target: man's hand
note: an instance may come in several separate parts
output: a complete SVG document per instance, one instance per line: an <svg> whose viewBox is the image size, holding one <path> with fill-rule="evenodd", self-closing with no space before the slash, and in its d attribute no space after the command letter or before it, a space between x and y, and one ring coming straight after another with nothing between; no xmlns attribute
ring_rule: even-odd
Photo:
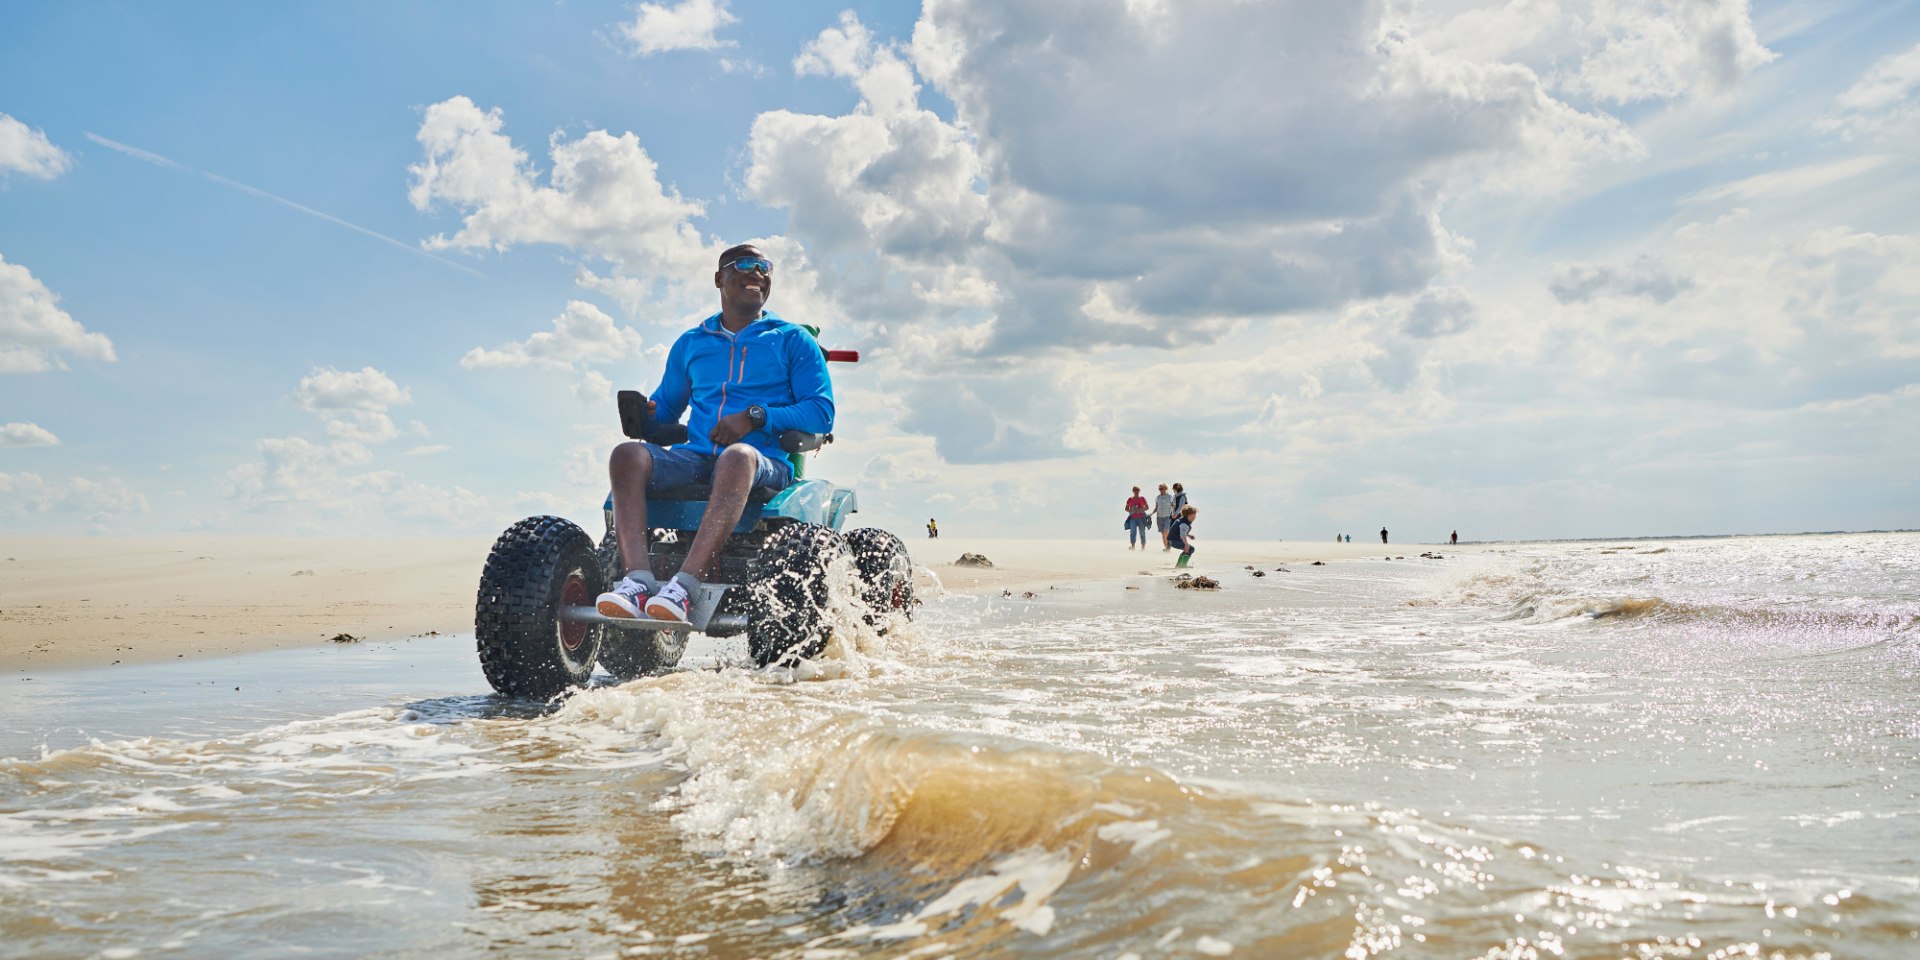
<svg viewBox="0 0 1920 960"><path fill-rule="evenodd" d="M710 432L708 438L718 447L724 447L738 441L755 429L753 419L743 411L720 418Z"/></svg>

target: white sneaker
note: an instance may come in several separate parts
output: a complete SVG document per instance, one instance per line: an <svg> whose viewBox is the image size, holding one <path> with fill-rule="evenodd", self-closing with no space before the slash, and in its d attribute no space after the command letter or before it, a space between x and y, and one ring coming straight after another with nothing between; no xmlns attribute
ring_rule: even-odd
<svg viewBox="0 0 1920 960"><path fill-rule="evenodd" d="M657 594L646 602L646 613L651 619L684 622L688 621L689 593L678 576L661 587Z"/></svg>
<svg viewBox="0 0 1920 960"><path fill-rule="evenodd" d="M607 617L625 619L637 619L643 617L642 609L653 586L629 574L613 586L611 590L598 596L596 607L599 613Z"/></svg>

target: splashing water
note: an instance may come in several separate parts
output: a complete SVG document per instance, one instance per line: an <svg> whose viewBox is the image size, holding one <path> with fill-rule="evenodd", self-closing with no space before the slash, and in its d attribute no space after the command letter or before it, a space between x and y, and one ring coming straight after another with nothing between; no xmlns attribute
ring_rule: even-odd
<svg viewBox="0 0 1920 960"><path fill-rule="evenodd" d="M789 669L752 670L740 643L696 641L680 671L536 704L489 697L462 642L271 655L45 682L0 710L11 730L0 774L0 956L434 955L793 957L1908 957L1920 949L1920 726L1909 707L1920 664L1916 536L1867 535L1528 546L1465 562L1351 562L1238 580L1209 595L1150 580L1072 585L1024 602L932 593L914 618L867 618L849 565L830 576L832 637L822 657ZM277 690L270 701L209 722L211 670ZM61 733L91 716L144 732L106 737ZM136 690L159 692L148 712L118 713ZM205 722L222 728L199 736L166 729Z"/></svg>

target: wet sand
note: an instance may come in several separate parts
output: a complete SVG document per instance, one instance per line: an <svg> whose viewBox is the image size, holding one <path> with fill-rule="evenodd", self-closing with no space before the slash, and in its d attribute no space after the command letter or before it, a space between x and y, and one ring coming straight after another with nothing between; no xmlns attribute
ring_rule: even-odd
<svg viewBox="0 0 1920 960"><path fill-rule="evenodd" d="M375 641L471 631L475 586L492 538L391 539L201 538L44 538L0 536L0 670L7 674L192 658L330 643L339 634ZM1129 551L1122 540L941 538L906 541L921 574L922 590L942 588L965 593L1037 592L1072 582L1172 573L1175 554L1155 549ZM1202 537L1194 569L1200 572L1386 556L1415 557L1425 550L1466 553L1480 548L1410 544L1216 541ZM992 568L955 565L962 553L981 553L994 563Z"/></svg>

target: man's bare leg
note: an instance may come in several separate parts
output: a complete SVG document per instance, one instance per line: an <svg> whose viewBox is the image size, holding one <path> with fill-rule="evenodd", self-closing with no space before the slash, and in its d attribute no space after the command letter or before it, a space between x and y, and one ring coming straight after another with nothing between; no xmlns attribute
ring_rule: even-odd
<svg viewBox="0 0 1920 960"><path fill-rule="evenodd" d="M613 525L625 571L651 571L648 547L647 507L646 492L653 464L650 450L641 442L627 442L616 446L610 458L609 469L614 509Z"/></svg>
<svg viewBox="0 0 1920 960"><path fill-rule="evenodd" d="M749 495L760 452L743 443L735 443L724 449L716 460L710 496L699 528L689 549L681 569L698 579L705 580L719 549L741 518ZM616 504L616 521L620 514Z"/></svg>

